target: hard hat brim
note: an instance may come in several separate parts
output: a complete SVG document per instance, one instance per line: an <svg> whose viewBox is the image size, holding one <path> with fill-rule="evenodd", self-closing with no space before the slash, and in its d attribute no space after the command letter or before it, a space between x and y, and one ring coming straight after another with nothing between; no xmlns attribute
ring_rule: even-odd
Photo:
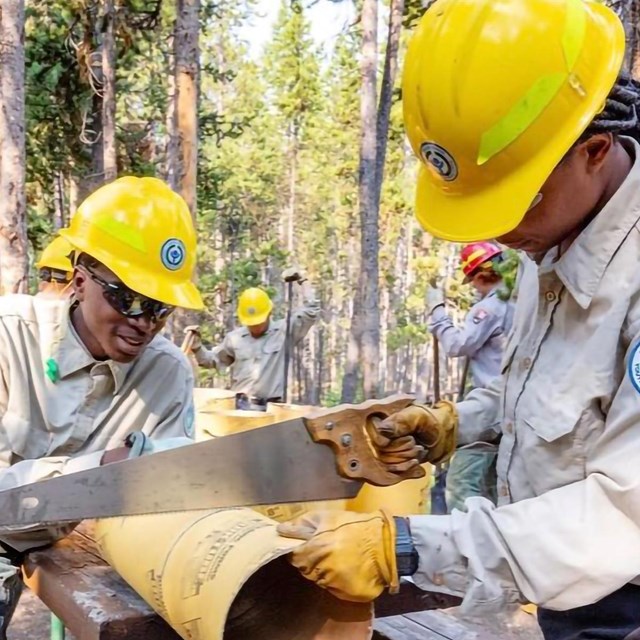
<svg viewBox="0 0 640 640"><path fill-rule="evenodd" d="M455 242L469 242L494 239L514 229L520 223L539 189L553 169L548 170L534 167L535 178L527 176L520 179L514 174L496 184L469 195L450 195L437 188L428 174L429 169L421 165L417 182L415 206L416 217L424 229L436 237ZM495 217L495 211L499 208L503 210L503 215Z"/></svg>
<svg viewBox="0 0 640 640"><path fill-rule="evenodd" d="M271 313L272 309L270 309L259 315L253 315L249 316L238 313L238 319L241 325L246 327L255 326L262 324L266 321Z"/></svg>
<svg viewBox="0 0 640 640"><path fill-rule="evenodd" d="M63 229L58 233L69 240L78 251L86 253L109 269L128 287L137 293L172 306L195 310L200 310L204 308L203 300L195 284L190 281L177 281L169 277L162 277L150 269L132 268L131 263L127 261L121 260L94 247L85 247L82 239L77 237L68 229Z"/></svg>
<svg viewBox="0 0 640 640"><path fill-rule="evenodd" d="M68 273L72 272L73 268L69 260L58 259L42 260L42 259L35 263L36 268L39 269L47 268L54 269Z"/></svg>

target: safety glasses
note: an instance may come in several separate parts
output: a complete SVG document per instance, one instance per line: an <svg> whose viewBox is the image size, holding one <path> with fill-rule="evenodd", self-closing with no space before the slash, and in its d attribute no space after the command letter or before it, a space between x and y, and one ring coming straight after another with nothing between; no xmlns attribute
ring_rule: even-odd
<svg viewBox="0 0 640 640"><path fill-rule="evenodd" d="M113 309L124 316L133 318L145 315L155 322L166 319L175 309L175 307L153 299L144 296L133 291L121 283L116 283L108 282L88 268L82 264L82 268L86 271L93 281L100 285L103 290L103 296Z"/></svg>

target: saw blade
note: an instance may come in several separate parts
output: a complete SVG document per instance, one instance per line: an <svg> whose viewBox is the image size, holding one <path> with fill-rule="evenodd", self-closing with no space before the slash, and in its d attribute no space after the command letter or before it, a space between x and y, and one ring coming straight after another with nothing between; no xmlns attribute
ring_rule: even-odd
<svg viewBox="0 0 640 640"><path fill-rule="evenodd" d="M245 506L351 498L356 496L363 482L342 478L337 471L335 456L329 446L313 442L301 417L280 423L175 449L54 478L0 492L0 532L18 531L33 525L53 524L108 517Z"/></svg>

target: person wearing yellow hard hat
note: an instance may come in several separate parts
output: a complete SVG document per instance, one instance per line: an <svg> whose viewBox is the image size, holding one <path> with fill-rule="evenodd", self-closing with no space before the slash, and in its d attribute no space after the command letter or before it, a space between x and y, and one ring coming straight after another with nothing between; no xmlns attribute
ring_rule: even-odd
<svg viewBox="0 0 640 640"><path fill-rule="evenodd" d="M227 334L219 345L210 350L203 347L198 326L186 327L185 332L192 335L191 349L199 365L208 368L222 369L231 367L231 390L236 392L236 408L242 410L265 411L269 402L284 402L287 348L287 319L273 320L272 315L273 303L268 294L261 288L253 287L242 292L238 299L237 316L241 326ZM300 286L303 304L290 315L290 346L295 346L303 340L319 317L320 305L313 288L302 272L293 267L282 272L285 282L297 282Z"/></svg>
<svg viewBox="0 0 640 640"><path fill-rule="evenodd" d="M455 446L502 435L497 462L499 506L481 498L467 500L467 513L394 519L386 514L311 514L281 527L281 534L306 540L293 553L293 561L307 577L347 600L371 600L406 575L423 589L462 596L465 611L487 614L490 609L530 601L538 605L538 619L546 640L601 638L621 640L640 629L640 274L640 85L622 70L626 34L619 19L604 3L575 0L437 0L422 17L406 54L402 93L407 135L420 162L415 213L426 230L439 237L460 242L494 239L528 254L521 266L513 329L506 344L501 376L489 389L475 390L460 404L414 405L388 418L379 429L390 439L413 437L424 445L431 463L448 459Z"/></svg>
<svg viewBox="0 0 640 640"><path fill-rule="evenodd" d="M196 257L196 237L187 203L164 183L154 178L124 177L98 189L81 204L69 227L59 232L74 250L70 300L47 300L21 294L0 297L0 401L3 437L0 441L0 492L5 489L192 442L194 418L192 370L183 352L159 334L175 307L202 308L201 297L191 280ZM6 631L21 590L19 567L23 553L69 533L70 528L49 526L22 532L17 522L10 535L0 535L0 639L6 639Z"/></svg>
<svg viewBox="0 0 640 640"><path fill-rule="evenodd" d="M36 264L39 274L39 289L36 295L39 297L55 299L71 295L72 290L70 285L73 269L70 257L73 252L73 248L67 240L58 236L46 246Z"/></svg>

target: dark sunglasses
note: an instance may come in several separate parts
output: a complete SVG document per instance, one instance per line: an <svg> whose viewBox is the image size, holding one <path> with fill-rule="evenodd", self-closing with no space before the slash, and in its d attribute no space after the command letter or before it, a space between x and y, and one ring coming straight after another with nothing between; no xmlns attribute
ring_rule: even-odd
<svg viewBox="0 0 640 640"><path fill-rule="evenodd" d="M149 317L152 321L161 321L168 317L175 309L175 307L139 294L133 291L125 285L121 283L113 283L105 280L84 265L82 265L83 269L88 273L92 280L102 287L104 297L113 309L125 317L139 317L145 315Z"/></svg>

